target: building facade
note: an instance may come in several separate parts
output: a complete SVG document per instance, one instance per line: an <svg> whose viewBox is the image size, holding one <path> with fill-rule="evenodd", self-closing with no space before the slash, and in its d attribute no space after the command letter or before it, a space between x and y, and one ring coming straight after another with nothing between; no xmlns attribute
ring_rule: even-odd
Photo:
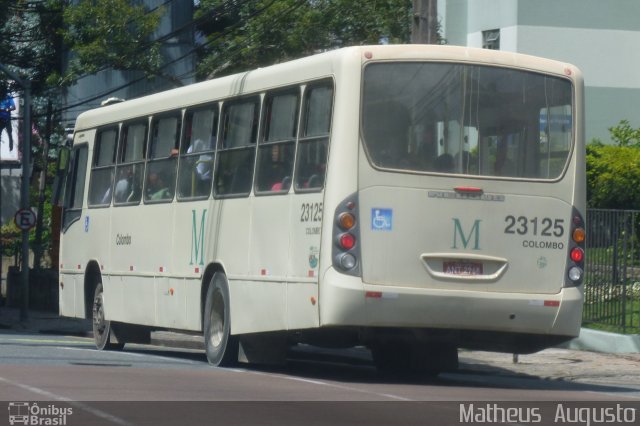
<svg viewBox="0 0 640 426"><path fill-rule="evenodd" d="M634 128L640 128L640 1L636 0L438 0L438 14L447 44L489 48L540 56L571 63L579 67L584 74L586 98L586 137L588 142L596 138L607 144L610 140L609 128L626 118Z"/></svg>

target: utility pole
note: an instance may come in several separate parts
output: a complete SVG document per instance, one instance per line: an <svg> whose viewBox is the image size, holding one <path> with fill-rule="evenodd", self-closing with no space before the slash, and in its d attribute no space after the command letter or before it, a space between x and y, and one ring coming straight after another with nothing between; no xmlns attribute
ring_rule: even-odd
<svg viewBox="0 0 640 426"><path fill-rule="evenodd" d="M34 253L34 270L39 270L43 253L42 243L43 223L45 196L45 190L48 167L48 159L52 129L52 103L49 99L47 107L46 128L44 141L43 158L43 163L42 170L40 174L39 185L39 193L38 200L36 229Z"/></svg>
<svg viewBox="0 0 640 426"><path fill-rule="evenodd" d="M438 44L437 23L437 0L413 0L413 16L411 38L411 42L415 44Z"/></svg>
<svg viewBox="0 0 640 426"><path fill-rule="evenodd" d="M0 70L6 74L20 85L23 89L24 94L23 99L24 103L23 107L23 137L21 145L22 149L22 170L21 193L21 210L26 210L30 209L29 202L30 165L31 143L31 81L21 78L0 63ZM29 289L29 229L22 229L22 260L21 283L22 291L21 297L20 320L24 322L28 320Z"/></svg>

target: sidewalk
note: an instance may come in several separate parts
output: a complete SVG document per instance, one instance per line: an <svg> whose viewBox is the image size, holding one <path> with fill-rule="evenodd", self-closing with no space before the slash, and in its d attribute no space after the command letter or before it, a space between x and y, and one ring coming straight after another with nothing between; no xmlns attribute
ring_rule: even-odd
<svg viewBox="0 0 640 426"><path fill-rule="evenodd" d="M512 354L461 350L459 354L461 369L478 373L531 376L554 380L599 382L604 384L614 380L618 383L627 383L634 386L640 386L640 350L626 353L611 353L612 348L634 349L629 343L638 345L639 335L624 336L583 329L580 338L572 340L562 348L552 348L528 355L520 355L515 363ZM68 335L92 337L91 320L60 317L56 313L47 312L29 311L29 318L26 323L21 322L19 309L0 307L0 333L35 333ZM202 336L161 331L152 333L152 344L193 349L203 349ZM362 349L356 357L369 357L368 351ZM609 348L610 352L603 352L603 348Z"/></svg>
<svg viewBox="0 0 640 426"><path fill-rule="evenodd" d="M20 309L0 306L0 332L30 333L55 334L92 337L92 325L90 320L61 317L55 312L51 312L28 310L28 320L23 323L20 319Z"/></svg>

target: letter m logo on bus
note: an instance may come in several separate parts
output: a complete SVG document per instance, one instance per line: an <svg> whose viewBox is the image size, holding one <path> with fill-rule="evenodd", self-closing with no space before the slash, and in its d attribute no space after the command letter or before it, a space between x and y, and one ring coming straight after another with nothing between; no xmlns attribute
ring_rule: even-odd
<svg viewBox="0 0 640 426"><path fill-rule="evenodd" d="M196 210L192 210L192 235L191 256L190 265L194 265L194 253L195 255L195 261L200 265L204 265L203 257L204 255L204 242L205 222L205 218L207 210L204 209L201 216L200 225L199 229L198 229L196 217Z"/></svg>
<svg viewBox="0 0 640 426"><path fill-rule="evenodd" d="M458 218L452 218L454 225L454 229L453 244L452 249L459 249L458 244L459 239L462 245L465 250L469 245L473 238L473 243L472 250L480 250L479 240L480 232L480 225L481 219L476 219L473 224L473 225L468 233L464 232L461 222Z"/></svg>

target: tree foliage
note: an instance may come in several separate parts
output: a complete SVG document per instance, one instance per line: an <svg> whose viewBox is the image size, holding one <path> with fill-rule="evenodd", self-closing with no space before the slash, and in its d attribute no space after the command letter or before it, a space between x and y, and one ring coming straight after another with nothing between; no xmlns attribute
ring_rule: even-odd
<svg viewBox="0 0 640 426"><path fill-rule="evenodd" d="M157 76L169 77L173 81L180 81L173 77L164 75L161 70L162 60L160 49L161 41L154 38L154 34L164 13L164 9L147 10L144 6L129 0L81 0L75 4L71 4L66 7L63 14L65 27L62 31L65 43L71 52L68 68L60 81L67 84L73 82L78 76L95 73L108 68L119 70L135 70L144 72L148 77Z"/></svg>
<svg viewBox="0 0 640 426"><path fill-rule="evenodd" d="M620 146L634 146L640 149L640 128L636 129L632 128L628 120L625 119L620 121L618 125L614 127L611 127L608 129L611 135L612 140Z"/></svg>
<svg viewBox="0 0 640 426"><path fill-rule="evenodd" d="M208 78L268 65L327 50L351 45L408 42L410 33L410 19L412 2L408 0L364 0L356 2L349 0L259 0L255 1L201 0L196 12L199 27L206 38L200 49L201 60L198 71L201 77Z"/></svg>
<svg viewBox="0 0 640 426"><path fill-rule="evenodd" d="M622 120L619 125L609 129L612 139L618 145L607 145L597 142L587 145L587 198L589 207L598 208L621 209L640 209L640 146L637 142L637 137L640 133L640 129L632 129L627 120ZM633 143L635 134L636 142Z"/></svg>
<svg viewBox="0 0 640 426"><path fill-rule="evenodd" d="M62 14L63 0L43 0L39 1L31 0L0 0L0 55L3 65L7 66L13 71L32 82L32 90L35 97L48 90L47 80L50 75L56 73L61 68L62 58L62 40L57 30L62 26ZM0 74L0 84L8 85L8 80L6 76ZM12 90L19 89L13 84Z"/></svg>

